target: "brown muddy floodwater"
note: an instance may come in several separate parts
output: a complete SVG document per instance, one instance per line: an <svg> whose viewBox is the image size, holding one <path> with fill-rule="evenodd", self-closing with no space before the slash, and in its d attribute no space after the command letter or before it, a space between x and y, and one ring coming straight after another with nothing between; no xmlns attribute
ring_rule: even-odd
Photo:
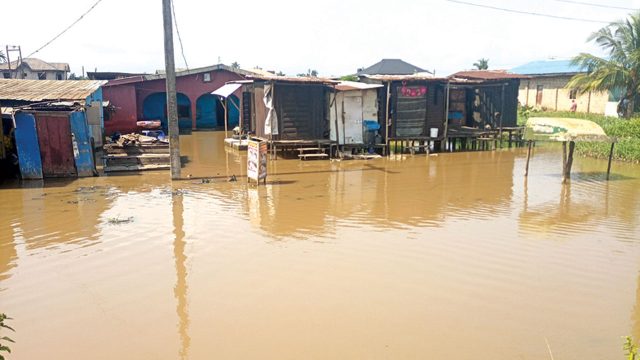
<svg viewBox="0 0 640 360"><path fill-rule="evenodd" d="M182 173L215 178L207 184L194 179L171 183L168 172L19 184L5 183L0 190L0 310L15 318L9 324L16 328L10 359L539 359L563 359L622 359L622 336L631 335L640 340L640 166L614 163L612 181L603 181L607 162L577 158L571 185L562 187L559 149L537 148L527 183L523 177L526 151L520 149L486 152L397 157L367 161L318 161L278 160L269 164L268 185L257 188L246 184L245 156L223 148L220 133L196 133L182 138L182 153L189 158ZM229 175L237 175L239 182L226 182Z"/></svg>

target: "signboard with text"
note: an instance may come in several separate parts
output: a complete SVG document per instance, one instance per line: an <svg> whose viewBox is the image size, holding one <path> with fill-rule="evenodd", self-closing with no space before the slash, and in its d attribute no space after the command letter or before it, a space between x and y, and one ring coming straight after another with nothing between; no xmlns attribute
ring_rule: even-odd
<svg viewBox="0 0 640 360"><path fill-rule="evenodd" d="M250 140L248 141L247 156L247 173L248 179L258 182L261 180L266 179L267 175L267 142L263 141L262 142L258 141Z"/></svg>

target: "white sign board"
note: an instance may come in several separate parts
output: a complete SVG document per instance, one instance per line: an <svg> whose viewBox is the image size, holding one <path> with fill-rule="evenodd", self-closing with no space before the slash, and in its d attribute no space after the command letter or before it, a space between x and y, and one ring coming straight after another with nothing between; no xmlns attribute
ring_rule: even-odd
<svg viewBox="0 0 640 360"><path fill-rule="evenodd" d="M257 182L267 177L267 144L268 143L250 140L248 141L247 156L247 174L248 178Z"/></svg>

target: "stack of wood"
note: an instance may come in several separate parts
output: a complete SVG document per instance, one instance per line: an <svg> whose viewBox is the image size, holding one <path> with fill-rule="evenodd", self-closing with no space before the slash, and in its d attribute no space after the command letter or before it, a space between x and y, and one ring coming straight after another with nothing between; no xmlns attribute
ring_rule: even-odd
<svg viewBox="0 0 640 360"><path fill-rule="evenodd" d="M131 133L131 134L122 135L116 142L117 146L122 147L149 145L159 143L164 143L158 139L154 137L147 136L140 134Z"/></svg>

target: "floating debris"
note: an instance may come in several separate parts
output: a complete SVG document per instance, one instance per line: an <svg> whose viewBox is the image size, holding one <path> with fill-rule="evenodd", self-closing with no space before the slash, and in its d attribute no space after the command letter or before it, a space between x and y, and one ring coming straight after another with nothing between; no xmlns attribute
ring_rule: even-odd
<svg viewBox="0 0 640 360"><path fill-rule="evenodd" d="M109 218L108 221L109 224L116 225L125 224L133 222L133 218L134 219L131 215L131 217L125 218L121 218L117 217L113 218Z"/></svg>

